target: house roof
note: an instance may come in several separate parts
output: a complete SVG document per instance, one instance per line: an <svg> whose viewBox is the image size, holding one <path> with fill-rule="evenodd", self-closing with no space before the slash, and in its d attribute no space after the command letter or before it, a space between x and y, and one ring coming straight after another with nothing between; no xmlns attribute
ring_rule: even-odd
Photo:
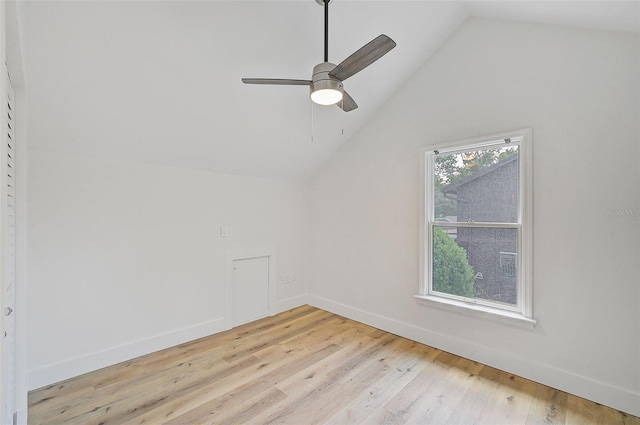
<svg viewBox="0 0 640 425"><path fill-rule="evenodd" d="M514 154L505 158L494 164L464 178L445 186L442 190L443 193L456 193L459 188L463 186L479 179L502 168L507 165L514 162L518 160L518 155Z"/></svg>

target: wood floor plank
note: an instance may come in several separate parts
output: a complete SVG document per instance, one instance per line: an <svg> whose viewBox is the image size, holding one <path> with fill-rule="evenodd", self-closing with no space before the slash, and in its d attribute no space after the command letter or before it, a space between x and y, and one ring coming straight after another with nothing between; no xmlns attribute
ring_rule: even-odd
<svg viewBox="0 0 640 425"><path fill-rule="evenodd" d="M485 420L481 416L486 405L495 397L501 372L488 366L484 366L476 376L473 382L464 391L460 390L458 391L464 394L455 410L444 423L454 425L465 423L478 423L481 419ZM464 387L464 384L459 387Z"/></svg>
<svg viewBox="0 0 640 425"><path fill-rule="evenodd" d="M489 423L498 424L521 424L526 422L531 404L531 399L528 395L534 390L536 384L529 380L514 375L502 373L497 381L498 385L496 392L481 414L481 417Z"/></svg>
<svg viewBox="0 0 640 425"><path fill-rule="evenodd" d="M542 385L538 385L535 389L532 400L531 406L526 423L528 425L544 424L549 425L566 424L566 415L567 393Z"/></svg>
<svg viewBox="0 0 640 425"><path fill-rule="evenodd" d="M381 379L373 380L355 396L351 402L328 419L327 424L353 424L366 423L375 424L387 422L392 419L389 411L384 408L385 404L395 396L427 366L429 360L435 358L440 351L409 340L402 340L409 343L400 347L399 354L396 359L387 358L388 372ZM399 423L397 418L393 418L394 422Z"/></svg>
<svg viewBox="0 0 640 425"><path fill-rule="evenodd" d="M220 410L220 407L229 402L235 403L242 402L248 397L253 397L272 388L278 387L278 383L292 374L299 373L309 367L329 357L342 348L333 342L331 338L322 338L322 342L306 346L300 348L305 354L297 357L294 361L283 364L274 364L278 367L266 371L269 372L257 379L254 373L243 385L237 386L238 382L233 383L227 387L228 391L188 412L176 418L166 424L171 424L190 423L197 420L198 417ZM351 332L347 328L346 333Z"/></svg>
<svg viewBox="0 0 640 425"><path fill-rule="evenodd" d="M318 423L323 423L338 410L343 408L349 401L343 394L359 394L370 381L379 379L385 371L384 356L389 355L384 349L387 345L402 342L396 335L389 335L384 337L377 343L354 355L324 375L315 375L309 378L317 382L309 392L309 389L299 391L296 385L291 389L296 393L287 393L291 401L284 405L280 404L278 411L263 419L255 418L261 423L265 424L296 423L301 424L308 420L308 411L314 411L314 420ZM342 388L340 392L330 390L336 387Z"/></svg>
<svg viewBox="0 0 640 425"><path fill-rule="evenodd" d="M93 425L280 424L302 425L321 424L405 425L410 424L519 424L640 425L639 418L389 333L310 306L303 306L277 315L239 326L233 329L144 356L29 392L29 425Z"/></svg>
<svg viewBox="0 0 640 425"><path fill-rule="evenodd" d="M417 406L419 401L429 389L440 377L444 376L445 372L456 359L452 354L438 350L434 358L428 363L425 366L410 383L405 386L401 392L400 392L385 404L384 409L390 412L395 416L402 417L410 416Z"/></svg>
<svg viewBox="0 0 640 425"><path fill-rule="evenodd" d="M568 394L566 405L566 425L578 425L586 423L600 423L610 425L640 425L640 418L628 415L611 408L590 401L570 394Z"/></svg>
<svg viewBox="0 0 640 425"><path fill-rule="evenodd" d="M431 374L433 380L409 412L413 413L407 417L406 424L422 424L427 423L442 424L447 422L460 406L461 401L469 388L477 381L478 375L485 366L467 359L451 355L453 360L449 367L442 367Z"/></svg>
<svg viewBox="0 0 640 425"><path fill-rule="evenodd" d="M335 319L329 326L318 329L313 336L318 339L312 342L307 339L301 338L293 338L286 346L278 345L267 348L261 352L260 362L241 373L218 380L213 380L208 384L199 388L191 394L186 394L182 397L178 397L162 406L132 421L126 422L127 425L150 423L164 423L178 417L177 423L187 421L214 406L221 410L229 400L239 402L260 392L272 387L278 382L291 374L312 364L340 349L336 342L343 342L342 338L352 338L360 331L341 319Z"/></svg>
<svg viewBox="0 0 640 425"><path fill-rule="evenodd" d="M234 403L226 408L221 409L214 405L208 404L205 406L201 406L195 411L191 413L186 417L180 417L173 421L166 424L183 424L187 423L191 425L245 424L249 423L259 414L271 405L287 398L285 394L276 387L271 387L239 403Z"/></svg>
<svg viewBox="0 0 640 425"><path fill-rule="evenodd" d="M232 343L227 353L223 357L225 361L232 362L273 345L309 330L319 327L336 316L322 311L317 311L305 316L257 333L250 338L242 338L237 340Z"/></svg>
<svg viewBox="0 0 640 425"><path fill-rule="evenodd" d="M83 375L60 383L43 388L31 394L39 394L39 399L30 403L30 413L36 421L41 410L47 412L54 403L59 404L60 410L64 410L67 416L72 415L71 409L81 400L91 400L95 389L107 386L113 383L117 385L135 385L136 378L141 376L145 377L149 369L153 369L158 375L164 370L180 367L186 357L193 363L199 363L199 358L215 356L216 351L226 350L226 356L233 347L228 344L254 332L259 332L279 326L292 326L294 321L300 319L312 319L318 316L332 316L331 313L320 311L309 306L303 306L261 321L253 322L213 336L208 338L204 338L134 359L88 374Z"/></svg>
<svg viewBox="0 0 640 425"><path fill-rule="evenodd" d="M351 366L356 367L359 365L349 361L356 358L360 359L361 354L372 347L377 346L377 341L372 339L359 340L344 343L340 350L325 358L294 374L277 383L278 388L288 394L301 396L308 390L312 390L317 388L320 381L332 372L336 374L336 368L342 367L342 371Z"/></svg>

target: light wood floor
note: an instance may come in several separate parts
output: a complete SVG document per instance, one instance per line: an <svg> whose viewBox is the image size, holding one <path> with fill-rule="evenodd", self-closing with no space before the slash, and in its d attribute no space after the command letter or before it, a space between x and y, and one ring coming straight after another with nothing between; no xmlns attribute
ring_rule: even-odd
<svg viewBox="0 0 640 425"><path fill-rule="evenodd" d="M205 338L129 361L34 391L29 394L29 424L172 424L368 424L631 424L640 425L640 419L522 378L376 329L312 307L305 306Z"/></svg>

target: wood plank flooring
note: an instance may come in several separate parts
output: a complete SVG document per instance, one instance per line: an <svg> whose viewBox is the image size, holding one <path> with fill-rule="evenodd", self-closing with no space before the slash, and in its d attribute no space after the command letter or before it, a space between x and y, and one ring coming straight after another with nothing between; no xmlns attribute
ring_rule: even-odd
<svg viewBox="0 0 640 425"><path fill-rule="evenodd" d="M227 331L142 357L33 391L29 395L29 424L115 424L122 425L151 424L181 425L186 424L368 424L575 424L640 425L640 419L615 410L498 370L309 306L304 306Z"/></svg>

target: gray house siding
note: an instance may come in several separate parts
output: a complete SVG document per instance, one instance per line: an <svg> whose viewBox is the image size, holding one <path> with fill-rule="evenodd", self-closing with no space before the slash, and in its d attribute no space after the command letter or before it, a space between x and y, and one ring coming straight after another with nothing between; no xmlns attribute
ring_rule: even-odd
<svg viewBox="0 0 640 425"><path fill-rule="evenodd" d="M457 232L457 244L466 250L469 263L476 274L475 293L477 297L516 305L517 296L516 275L517 230L513 229L475 228L458 227ZM448 186L443 191L447 197L451 197L457 199L457 222L517 222L518 214L518 158L517 153L473 175Z"/></svg>

